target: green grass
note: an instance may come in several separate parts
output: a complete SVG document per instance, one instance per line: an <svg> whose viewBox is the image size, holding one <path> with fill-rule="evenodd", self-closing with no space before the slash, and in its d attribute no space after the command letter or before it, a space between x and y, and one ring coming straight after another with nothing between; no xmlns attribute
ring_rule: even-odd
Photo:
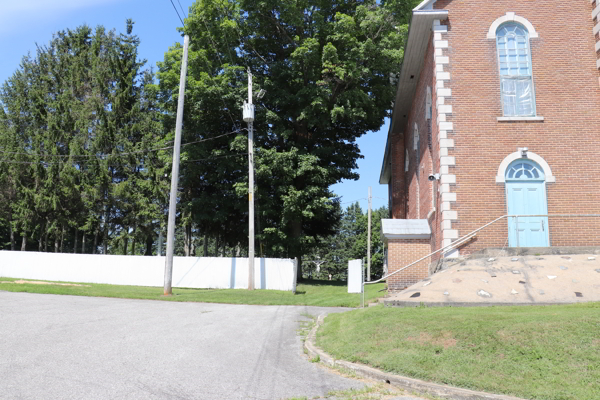
<svg viewBox="0 0 600 400"><path fill-rule="evenodd" d="M596 400L600 398L600 302L570 305L550 306L459 308L386 308L382 306L329 315L317 334L317 344L336 358L367 364L386 371L439 383L494 393L511 395L529 399L562 400Z"/></svg>
<svg viewBox="0 0 600 400"><path fill-rule="evenodd" d="M362 298L360 294L348 294L346 282L324 281L304 281L298 284L296 294L287 291L265 290L257 290L251 291L238 289L234 290L230 289L217 290L211 289L195 289L173 288L173 296L163 297L163 288L155 287L128 286L99 284L85 284L91 287L29 284L0 283L0 290L16 292L25 292L51 294L102 297L109 297L188 302L202 302L240 304L271 305L295 305L341 307L360 307ZM386 292L379 292L384 288L384 284L377 284L373 285L366 285L365 302L384 296ZM0 281L14 281L18 279L0 277Z"/></svg>

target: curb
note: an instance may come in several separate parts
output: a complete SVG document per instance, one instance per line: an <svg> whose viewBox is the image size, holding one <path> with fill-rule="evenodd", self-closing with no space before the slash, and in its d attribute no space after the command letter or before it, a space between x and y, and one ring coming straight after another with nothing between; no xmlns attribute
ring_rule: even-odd
<svg viewBox="0 0 600 400"><path fill-rule="evenodd" d="M358 375L368 378L384 382L406 390L441 397L439 398L458 400L526 400L520 398L503 395L498 395L458 388L446 385L431 383L420 380L387 373L371 367L342 360L336 360L315 345L316 333L318 327L322 324L327 313L323 313L318 316L316 324L311 330L304 343L304 346L311 358L319 357L320 362L330 366L339 366L353 371Z"/></svg>

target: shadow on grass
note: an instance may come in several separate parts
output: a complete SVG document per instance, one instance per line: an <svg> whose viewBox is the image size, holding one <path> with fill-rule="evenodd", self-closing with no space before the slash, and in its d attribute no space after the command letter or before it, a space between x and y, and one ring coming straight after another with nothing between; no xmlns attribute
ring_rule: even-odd
<svg viewBox="0 0 600 400"><path fill-rule="evenodd" d="M347 282L346 281L342 281L316 280L312 280L304 279L299 281L298 280L298 284L308 285L315 286L347 286Z"/></svg>

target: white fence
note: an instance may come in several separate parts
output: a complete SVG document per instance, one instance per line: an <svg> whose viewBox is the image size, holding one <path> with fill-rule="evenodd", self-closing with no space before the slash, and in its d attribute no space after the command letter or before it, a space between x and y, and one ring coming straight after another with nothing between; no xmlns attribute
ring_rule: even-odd
<svg viewBox="0 0 600 400"><path fill-rule="evenodd" d="M165 257L148 256L97 255L6 251L0 251L0 277L60 281L142 286L152 286L163 287L164 281ZM172 287L229 289L248 289L248 258L174 257ZM295 289L295 276L294 259L255 258L255 288L291 291Z"/></svg>

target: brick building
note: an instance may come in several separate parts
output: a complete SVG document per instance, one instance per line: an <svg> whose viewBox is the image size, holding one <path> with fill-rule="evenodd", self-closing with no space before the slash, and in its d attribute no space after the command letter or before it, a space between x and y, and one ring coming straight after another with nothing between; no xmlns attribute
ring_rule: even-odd
<svg viewBox="0 0 600 400"><path fill-rule="evenodd" d="M426 0L414 9L385 151L380 182L389 186L390 217L382 232L388 243L388 271L392 272L424 255L447 246L485 224L504 215L551 215L546 217L503 218L457 246L436 254L432 259L465 255L484 248L600 245L600 218L555 215L600 214L600 0ZM389 283L391 289L401 289L430 273L420 266L417 275L411 267ZM421 221L419 232L410 231L414 220Z"/></svg>

